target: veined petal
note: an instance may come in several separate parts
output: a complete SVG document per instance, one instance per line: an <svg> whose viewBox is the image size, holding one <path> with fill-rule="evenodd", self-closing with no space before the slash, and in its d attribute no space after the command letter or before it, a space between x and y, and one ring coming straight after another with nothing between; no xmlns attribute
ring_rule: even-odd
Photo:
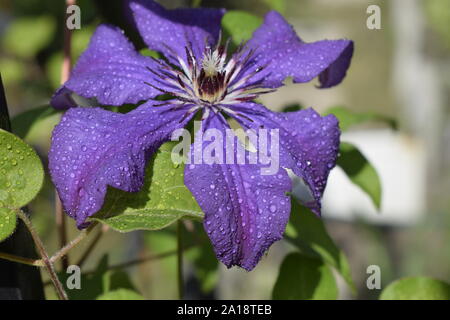
<svg viewBox="0 0 450 320"><path fill-rule="evenodd" d="M115 113L98 108L73 108L68 110L53 131L51 148L49 154L49 163L50 173L66 211L71 217L75 219L79 228L85 227L87 218L97 212L102 206L108 185L129 192L136 192L142 187L145 173L145 165L152 154L161 144L170 139L170 135L175 129L183 127L192 116L183 117L187 108L178 107L172 111L171 106L161 107L153 107L153 103L149 102L126 114Z"/></svg>
<svg viewBox="0 0 450 320"><path fill-rule="evenodd" d="M155 68L156 62L139 54L120 29L107 25L100 25L92 37L87 49L80 57L68 80L55 94L52 98L51 104L56 108L63 109L76 106L70 96L72 92L86 98L95 98L100 104L117 106L128 103L134 103L154 97L162 93L144 82L153 82L153 74L146 68Z"/></svg>
<svg viewBox="0 0 450 320"><path fill-rule="evenodd" d="M280 240L285 229L290 214L290 200L286 193L291 190L291 182L285 170L281 167L275 175L261 175L259 164L246 164L194 164L186 165L185 172L185 184L193 194L205 214L204 227L213 245L217 257L228 267L236 265L249 271L253 269L266 251L275 241ZM212 128L221 133L225 145L226 134L225 129L229 128L221 114L212 115L205 121L203 130ZM208 143L195 144L191 151L191 156L204 150ZM195 139L199 139L198 133Z"/></svg>
<svg viewBox="0 0 450 320"><path fill-rule="evenodd" d="M187 8L168 10L152 0L145 1L141 0L130 0L130 7L134 14L135 23L144 41L150 49L161 52L173 63L179 64L173 53L186 60L186 53L185 48L191 46L197 59L201 58L206 44L213 45L217 42L219 36L221 25L221 20L225 11L223 9L201 8Z"/></svg>
<svg viewBox="0 0 450 320"><path fill-rule="evenodd" d="M256 49L253 61L255 66L268 66L254 77L259 79L264 78L263 85L267 87L274 88L282 86L284 80L288 77L293 77L294 82L299 83L308 82L318 76L322 88L326 88L334 86L340 83L345 76L351 60L353 52L353 42L349 40L324 40L311 43L305 43L298 37L293 29L279 13L272 11L266 15L264 22L254 33L246 46L250 49Z"/></svg>
<svg viewBox="0 0 450 320"><path fill-rule="evenodd" d="M238 111L251 117L252 121L239 117L235 117L244 127L257 129L262 127L269 129L279 129L279 145L280 165L293 171L298 176L302 178L310 189L313 199L304 204L320 216L321 204L321 198L325 189L328 176L331 169L335 166L339 151L340 131L337 118L333 115L323 117L311 108L294 112L280 113L273 112L261 105L254 103L245 103L233 106L234 110Z"/></svg>

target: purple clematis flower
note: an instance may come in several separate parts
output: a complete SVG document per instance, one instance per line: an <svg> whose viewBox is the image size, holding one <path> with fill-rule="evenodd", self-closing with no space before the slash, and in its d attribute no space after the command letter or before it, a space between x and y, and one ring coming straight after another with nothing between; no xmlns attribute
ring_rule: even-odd
<svg viewBox="0 0 450 320"><path fill-rule="evenodd" d="M326 40L310 43L303 42L281 15L273 11L267 14L263 23L254 33L252 38L228 58L226 45L220 43L220 24L224 11L217 9L185 9L167 10L153 1L129 1L137 28L148 47L165 55L166 61L140 55L119 29L108 25L99 26L68 80L52 97L52 105L57 108L76 107L71 97L72 92L86 98L95 98L99 104L116 106L144 102L127 114L114 113L100 108L70 108L54 130L49 158L50 172L66 211L76 221L79 228L85 228L87 218L99 211L102 206L108 185L129 192L137 192L143 185L146 163L159 146L169 140L173 131L185 127L197 112L202 112L202 130L214 128L222 132L229 128L225 115L234 119L245 128L256 128L278 129L280 138L280 168L275 175L261 175L259 164L205 164L185 165L185 183L205 213L204 226L213 244L217 256L228 268L235 265L252 270L270 245L281 238L286 226L290 211L290 198L285 194L291 190L291 182L285 169L290 169L305 181L312 194L312 199L306 205L319 215L321 199L329 172L334 166L337 158L340 133L337 120L333 115L322 117L311 109L287 113L276 113L252 101L260 95L282 86L285 79L290 76L295 83L303 83L318 77L322 89L341 83L349 66L353 51L353 42L348 40ZM170 100L164 102L152 100L163 93L171 96Z"/></svg>

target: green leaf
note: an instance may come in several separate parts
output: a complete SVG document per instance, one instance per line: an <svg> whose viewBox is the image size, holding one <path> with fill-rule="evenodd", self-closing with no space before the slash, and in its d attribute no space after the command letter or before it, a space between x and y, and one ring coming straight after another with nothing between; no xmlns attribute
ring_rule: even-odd
<svg viewBox="0 0 450 320"><path fill-rule="evenodd" d="M140 229L149 230L156 230L164 228L181 218L186 217L202 219L204 215L193 196L184 184L184 165L174 165L171 158L171 151L176 142L170 142L163 145L154 156L150 164L147 166L145 182L143 188L138 193L129 193L117 189L109 188L103 208L92 218L108 225L114 229L121 232L127 232Z"/></svg>
<svg viewBox="0 0 450 320"><path fill-rule="evenodd" d="M309 257L300 253L290 253L284 260L281 265L278 277L274 286L272 294L273 299L296 300L336 300L338 297L338 290L334 276L329 266L324 263L321 259Z"/></svg>
<svg viewBox="0 0 450 320"><path fill-rule="evenodd" d="M378 210L381 204L381 196L382 192L380 179L375 169L360 151L353 145L349 143L340 143L340 155L337 160L337 165L340 166L353 183L360 187L364 191L368 194L368 195Z"/></svg>
<svg viewBox="0 0 450 320"><path fill-rule="evenodd" d="M3 38L2 44L6 51L17 56L25 59L29 59L33 57L42 49L48 45L53 38L54 31L56 26L53 17L49 16L40 16L42 17L24 18L19 18L14 20L8 27Z"/></svg>
<svg viewBox="0 0 450 320"><path fill-rule="evenodd" d="M396 121L388 117L374 113L369 112L361 113L355 112L343 107L334 107L327 110L326 114L333 114L338 118L341 131L346 131L352 127L363 123L370 122L384 122L394 129L398 128L397 127Z"/></svg>
<svg viewBox="0 0 450 320"><path fill-rule="evenodd" d="M43 185L44 173L41 161L33 149L13 134L0 129L0 241L9 236L15 230L16 220L14 214L15 209L19 209L29 203L37 194Z"/></svg>
<svg viewBox="0 0 450 320"><path fill-rule="evenodd" d="M291 213L289 223L286 232L286 239L296 246L302 253L312 257L321 258L325 263L334 268L340 273L351 289L354 294L357 292L351 275L348 261L344 253L336 246L334 242L328 234L323 221L308 209L299 205L295 198L291 198Z"/></svg>
<svg viewBox="0 0 450 320"><path fill-rule="evenodd" d="M126 289L119 289L117 290L111 291L101 295L96 299L98 300L144 300L144 297L134 291Z"/></svg>
<svg viewBox="0 0 450 320"><path fill-rule="evenodd" d="M340 148L340 156L337 161L337 163L344 171L353 183L360 187L371 199L377 209L379 209L381 204L381 183L378 175L375 169L360 151L353 145L349 143L341 143ZM380 121L388 123L392 128L396 129L396 122L393 120L387 117L373 113L357 113L342 107L334 107L328 110L327 114L334 114L339 120L339 125L342 131L346 131L352 127L367 122Z"/></svg>
<svg viewBox="0 0 450 320"><path fill-rule="evenodd" d="M232 10L227 12L224 16L222 20L222 28L224 31L224 38L231 37L234 44L238 44L251 38L254 31L260 26L262 22L261 18L251 14L243 11Z"/></svg>
<svg viewBox="0 0 450 320"><path fill-rule="evenodd" d="M32 148L14 135L1 129L0 132L0 206L11 208L19 208L29 203L37 194L42 187L44 176L43 166L39 158Z"/></svg>
<svg viewBox="0 0 450 320"><path fill-rule="evenodd" d="M51 127L57 124L59 120L59 116L58 111L50 106L44 106L32 109L16 115L11 121L12 131L18 136L24 140L32 134L29 134L37 129L43 129L41 128L37 128L39 123L46 121L46 126ZM47 123L47 121L50 117L50 123Z"/></svg>
<svg viewBox="0 0 450 320"><path fill-rule="evenodd" d="M14 231L16 227L16 224L17 220L15 211L7 208L1 207L0 208L0 242L4 240L10 236Z"/></svg>
<svg viewBox="0 0 450 320"><path fill-rule="evenodd" d="M450 300L450 284L436 279L425 277L412 277L410 278L406 278L400 279L392 283L381 292L380 299L383 300Z"/></svg>

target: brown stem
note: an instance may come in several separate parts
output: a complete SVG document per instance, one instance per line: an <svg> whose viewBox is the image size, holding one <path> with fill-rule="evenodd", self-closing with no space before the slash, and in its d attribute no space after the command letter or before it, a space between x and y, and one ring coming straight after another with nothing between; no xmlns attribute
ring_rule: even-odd
<svg viewBox="0 0 450 320"><path fill-rule="evenodd" d="M176 250L171 250L166 252L138 259L132 260L126 262L113 265L109 266L106 270L111 270L127 268L130 267L143 263L168 257L177 254L177 250L175 249ZM82 274L87 275L92 274L96 271L94 270L90 271L88 271ZM49 281L44 283L44 287L50 284L51 282ZM183 248L185 249L184 250L190 249L192 247L187 246Z"/></svg>
<svg viewBox="0 0 450 320"><path fill-rule="evenodd" d="M75 238L49 258L50 262L54 263L61 259L73 248L79 244L82 240L86 238L93 228L95 227L96 223L93 223L88 229L84 230L78 234L76 238ZM41 267L45 267L46 266L43 259L32 259L18 256L0 252L0 259L4 259L10 261L24 264L29 265Z"/></svg>
<svg viewBox="0 0 450 320"><path fill-rule="evenodd" d="M10 261L28 265L32 266L43 267L45 266L42 259L33 259L16 256L11 254L5 253L0 252L0 259L2 259Z"/></svg>
<svg viewBox="0 0 450 320"><path fill-rule="evenodd" d="M40 238L32 225L31 221L25 213L21 210L16 210L18 217L22 220L29 231L32 237L38 251L41 256L43 262L50 276L52 282L56 290L58 296L60 300L69 300L63 286L58 277L55 270L52 262L51 262L47 252Z"/></svg>
<svg viewBox="0 0 450 320"><path fill-rule="evenodd" d="M179 219L177 222L177 267L178 289L178 296L179 300L182 300L184 296L184 284L183 263L183 250L184 252L182 237L183 227L182 223Z"/></svg>
<svg viewBox="0 0 450 320"><path fill-rule="evenodd" d="M82 231L78 234L76 238L75 238L66 245L63 247L51 257L51 262L55 262L67 255L67 254L71 249L77 245L84 239L88 236L90 232L94 229L97 224L98 223L92 223L88 228Z"/></svg>
<svg viewBox="0 0 450 320"><path fill-rule="evenodd" d="M173 250L158 254L157 254L142 258L128 261L123 263L116 264L109 267L108 266L108 270L120 269L125 268L131 267L138 264L144 263L149 261L156 260L168 257L173 255L177 253L177 250Z"/></svg>
<svg viewBox="0 0 450 320"><path fill-rule="evenodd" d="M68 80L70 73L72 64L71 61L71 42L72 34L71 30L67 28L66 21L65 19L64 24L64 31L63 58L63 62L61 70L61 84L62 84ZM76 5L76 0L66 0L66 8L72 5Z"/></svg>
<svg viewBox="0 0 450 320"><path fill-rule="evenodd" d="M104 234L108 231L109 227L105 225L103 225L100 230L92 241L89 246L83 254L76 264L77 265L81 268L84 263L89 256L92 252Z"/></svg>
<svg viewBox="0 0 450 320"><path fill-rule="evenodd" d="M72 63L71 58L71 42L72 34L71 30L67 28L66 19L64 21L64 33L63 56L63 62L61 68L61 84L65 83L68 79L71 71L71 67ZM59 237L60 247L66 246L67 242L67 234L66 219L60 199L56 191L55 193L55 216L57 228L59 232ZM62 261L62 266L65 271L69 264L69 257L67 254ZM66 8L72 5L76 4L76 0L66 0Z"/></svg>
<svg viewBox="0 0 450 320"><path fill-rule="evenodd" d="M67 244L67 237L66 218L64 214L63 207L57 192L55 190L55 216L57 228L59 236L59 246L62 248L66 246ZM69 266L69 258L66 254L61 261L63 270L67 270L68 264Z"/></svg>

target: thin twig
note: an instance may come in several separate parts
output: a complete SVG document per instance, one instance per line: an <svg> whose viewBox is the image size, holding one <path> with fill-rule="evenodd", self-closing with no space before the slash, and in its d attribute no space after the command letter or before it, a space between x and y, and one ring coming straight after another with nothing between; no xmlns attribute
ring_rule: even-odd
<svg viewBox="0 0 450 320"><path fill-rule="evenodd" d="M49 259L51 263L55 263L66 255L69 251L80 243L84 239L85 239L95 226L97 223L93 223L88 229L82 231L71 241L65 246L54 254ZM45 263L43 259L32 259L18 256L0 252L0 259L4 259L9 261L40 267L46 267Z"/></svg>
<svg viewBox="0 0 450 320"><path fill-rule="evenodd" d="M52 282L56 290L58 296L60 300L69 300L63 286L58 277L54 268L53 264L50 260L42 241L32 225L31 221L28 217L21 209L16 210L18 217L22 220L29 231L32 237L38 251L43 261L50 276Z"/></svg>
<svg viewBox="0 0 450 320"><path fill-rule="evenodd" d="M44 267L45 265L42 259L33 259L21 257L14 255L0 252L0 259L2 259L10 261L28 265L33 266L40 267Z"/></svg>
<svg viewBox="0 0 450 320"><path fill-rule="evenodd" d="M68 27L67 29L66 20L64 20L64 33L63 56L63 63L61 69L61 84L62 84L68 80L71 70L72 65L71 52L71 44L72 32ZM66 8L67 8L72 5L76 5L76 0L66 0Z"/></svg>
<svg viewBox="0 0 450 320"><path fill-rule="evenodd" d="M172 250L163 253L157 254L142 258L138 259L131 260L126 262L113 265L107 268L109 269L107 270L112 270L126 268L143 263L168 257L173 255L177 253L177 250Z"/></svg>
<svg viewBox="0 0 450 320"><path fill-rule="evenodd" d="M99 231L95 236L95 237L90 244L86 250L76 264L77 266L81 268L84 263L96 246L99 241L102 237L108 230L110 228L106 225L103 225Z"/></svg>
<svg viewBox="0 0 450 320"><path fill-rule="evenodd" d="M180 300L183 299L184 295L184 284L183 265L183 254L184 248L183 250L182 235L183 227L182 223L179 219L177 222L177 264L178 286L178 297Z"/></svg>
<svg viewBox="0 0 450 320"><path fill-rule="evenodd" d="M55 262L67 255L68 252L77 245L90 234L90 232L94 229L97 224L98 223L94 222L86 229L82 231L78 234L76 238L75 238L57 252L51 257L51 262Z"/></svg>
<svg viewBox="0 0 450 320"><path fill-rule="evenodd" d="M177 254L178 249L174 249L163 253L152 255L142 258L136 259L121 263L113 265L107 267L107 270L112 270L128 268L140 264L155 260L162 259ZM88 275L92 274L96 272L96 270L91 270L84 273L82 274L84 275ZM50 285L51 283L52 282L48 281L44 283L44 286ZM187 250L191 248L191 246L186 246L183 250Z"/></svg>
<svg viewBox="0 0 450 320"><path fill-rule="evenodd" d="M55 214L56 224L58 232L59 238L59 245L61 248L67 245L67 236L66 217L65 217L61 201L58 194L55 189ZM61 260L63 270L67 270L67 268L69 264L69 258L70 257L66 256Z"/></svg>
<svg viewBox="0 0 450 320"><path fill-rule="evenodd" d="M61 84L65 83L68 79L71 71L71 67L72 63L71 58L71 43L72 33L70 29L66 26L66 20L64 20L64 33L63 56L63 61L61 69ZM59 235L59 239L60 247L64 247L67 243L67 234L66 217L64 214L62 205L59 196L57 192L55 192L55 217L57 228ZM62 260L62 267L65 271L70 263L68 254ZM76 0L66 0L66 8L72 5L76 4Z"/></svg>

